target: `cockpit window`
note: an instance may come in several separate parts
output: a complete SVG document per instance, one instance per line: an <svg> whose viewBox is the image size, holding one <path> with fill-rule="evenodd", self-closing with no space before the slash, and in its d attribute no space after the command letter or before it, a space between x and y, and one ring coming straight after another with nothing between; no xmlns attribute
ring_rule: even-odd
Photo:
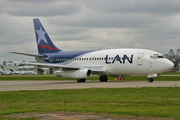
<svg viewBox="0 0 180 120"><path fill-rule="evenodd" d="M162 55L154 54L155 55L151 55L150 58L153 59L164 58Z"/></svg>
<svg viewBox="0 0 180 120"><path fill-rule="evenodd" d="M158 58L164 58L164 56L158 56Z"/></svg>
<svg viewBox="0 0 180 120"><path fill-rule="evenodd" d="M158 59L158 56L151 55L150 58L154 59Z"/></svg>

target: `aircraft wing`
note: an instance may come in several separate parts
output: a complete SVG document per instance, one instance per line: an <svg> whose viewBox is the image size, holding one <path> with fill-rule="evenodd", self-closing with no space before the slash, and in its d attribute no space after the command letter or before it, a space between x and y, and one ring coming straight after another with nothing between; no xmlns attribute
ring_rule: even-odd
<svg viewBox="0 0 180 120"><path fill-rule="evenodd" d="M103 66L74 66L62 65L58 64L44 63L35 63L21 62L14 62L16 63L28 65L40 67L57 68L56 69L60 68L58 69L62 68L63 69L75 70L84 69L89 69L93 72L106 72L107 70L107 68Z"/></svg>
<svg viewBox="0 0 180 120"><path fill-rule="evenodd" d="M35 63L21 62L14 62L16 63L28 65L42 67L55 68L61 68L70 69L79 70L79 67L68 66L66 65L53 64L47 63Z"/></svg>

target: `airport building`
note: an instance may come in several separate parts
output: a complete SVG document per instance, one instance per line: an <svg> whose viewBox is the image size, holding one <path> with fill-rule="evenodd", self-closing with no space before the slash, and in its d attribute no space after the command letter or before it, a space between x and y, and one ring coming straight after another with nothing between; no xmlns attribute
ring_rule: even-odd
<svg viewBox="0 0 180 120"><path fill-rule="evenodd" d="M176 55L173 49L170 49L169 53L164 54L164 57L170 60L174 63L174 68L169 71L171 72L180 72L180 50L179 48L176 52Z"/></svg>
<svg viewBox="0 0 180 120"><path fill-rule="evenodd" d="M12 70L17 71L17 64L13 63L12 60L7 60L9 61L3 61L3 65L0 67L4 70L2 71L10 71L10 69L14 69Z"/></svg>
<svg viewBox="0 0 180 120"><path fill-rule="evenodd" d="M1 65L1 70L4 71L10 71L10 69L14 70L15 71L23 72L27 71L25 72L31 71L35 71L37 75L38 74L54 74L52 67L51 69L47 68L38 68L35 66L29 66L18 64L12 62L12 60L7 60L9 61L3 61L3 65ZM29 61L27 62L36 63L36 61L35 61ZM23 62L25 62L24 60Z"/></svg>

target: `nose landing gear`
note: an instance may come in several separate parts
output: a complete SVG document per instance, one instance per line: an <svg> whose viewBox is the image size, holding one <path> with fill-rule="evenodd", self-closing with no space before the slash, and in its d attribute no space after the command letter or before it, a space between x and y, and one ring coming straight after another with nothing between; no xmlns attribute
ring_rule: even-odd
<svg viewBox="0 0 180 120"><path fill-rule="evenodd" d="M148 78L148 82L153 82L153 78Z"/></svg>
<svg viewBox="0 0 180 120"><path fill-rule="evenodd" d="M153 82L153 78L155 77L159 77L161 75L157 73L153 74L151 74L147 76L148 78L148 82Z"/></svg>

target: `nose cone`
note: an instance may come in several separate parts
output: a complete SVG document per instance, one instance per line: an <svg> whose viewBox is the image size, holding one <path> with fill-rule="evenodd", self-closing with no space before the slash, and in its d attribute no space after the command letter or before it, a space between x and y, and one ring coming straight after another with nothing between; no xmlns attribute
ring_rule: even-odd
<svg viewBox="0 0 180 120"><path fill-rule="evenodd" d="M166 71L172 69L174 67L174 63L167 59L165 62L165 64L163 66L165 70Z"/></svg>

